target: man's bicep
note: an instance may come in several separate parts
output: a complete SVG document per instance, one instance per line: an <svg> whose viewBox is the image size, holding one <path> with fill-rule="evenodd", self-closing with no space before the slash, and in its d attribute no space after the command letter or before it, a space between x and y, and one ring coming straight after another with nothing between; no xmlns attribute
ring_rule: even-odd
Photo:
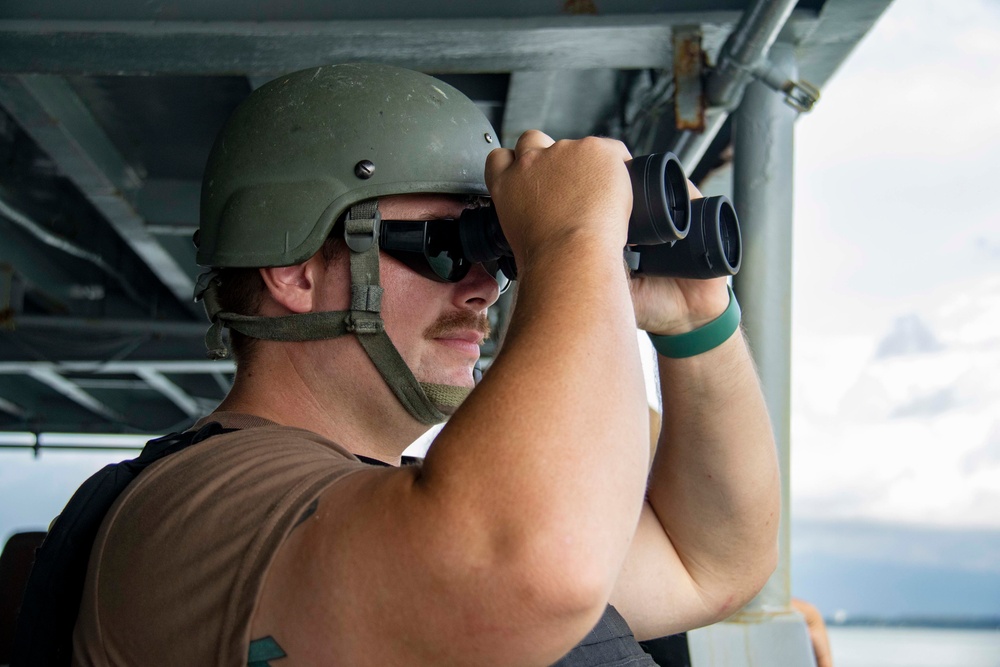
<svg viewBox="0 0 1000 667"><path fill-rule="evenodd" d="M502 570L494 578L488 554L482 557L482 573L469 565L483 547L473 539L465 539L454 512L438 512L439 507L414 488L417 470L373 468L348 475L320 496L314 512L292 531L271 565L251 626L251 640L270 636L287 656L287 665L368 664L440 665L505 663L523 650L522 664L531 664L530 654L545 655L545 646L552 643L552 661L573 645L536 619L545 617L522 604L518 611L537 620L511 628L504 623L518 620L518 614L497 613L501 609L513 610L519 581L506 586Z"/></svg>
<svg viewBox="0 0 1000 667"><path fill-rule="evenodd" d="M405 553L407 533L394 525L396 518L377 498L393 494L392 487L407 484L407 470L372 468L353 473L335 483L306 508L270 565L251 625L250 663L262 647L280 647L290 665L331 664L359 664L392 650L393 637L387 634L381 642L365 645L374 626L390 632L399 609L395 595L405 587L400 584L402 561L391 569L392 555Z"/></svg>

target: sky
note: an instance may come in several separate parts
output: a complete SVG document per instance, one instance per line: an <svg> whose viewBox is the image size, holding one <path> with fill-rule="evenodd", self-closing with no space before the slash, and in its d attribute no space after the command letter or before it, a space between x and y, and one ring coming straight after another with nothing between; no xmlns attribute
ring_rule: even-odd
<svg viewBox="0 0 1000 667"><path fill-rule="evenodd" d="M993 198L1000 147L1000 4L983 0L896 0L824 90L817 108L796 125L792 383L792 592L812 600L828 615L1000 615L1000 221Z"/></svg>
<svg viewBox="0 0 1000 667"><path fill-rule="evenodd" d="M993 198L1000 147L1000 5L983 0L897 0L825 89L815 112L799 120L796 130L793 329L793 511L802 518L853 518L955 527L1000 529L1000 221Z"/></svg>
<svg viewBox="0 0 1000 667"><path fill-rule="evenodd" d="M792 450L793 588L827 612L1000 614L1000 221L993 196L1000 145L1000 4L982 0L897 0L824 89L821 101L796 127L792 382ZM17 528L46 525L82 478L118 455L45 452L37 462L28 451L0 451L0 540ZM935 596L927 581L947 582Z"/></svg>

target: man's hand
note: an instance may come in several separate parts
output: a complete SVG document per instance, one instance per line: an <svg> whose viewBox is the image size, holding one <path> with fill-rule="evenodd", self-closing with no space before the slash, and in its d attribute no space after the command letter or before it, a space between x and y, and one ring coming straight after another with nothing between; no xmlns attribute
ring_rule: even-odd
<svg viewBox="0 0 1000 667"><path fill-rule="evenodd" d="M541 131L524 132L513 149L495 149L487 160L485 178L505 234L515 254L519 267L539 252L552 247L561 248L581 235L587 238L596 237L611 248L624 248L628 219L631 209L631 183L624 164L631 156L620 141L593 137L555 142Z"/></svg>
<svg viewBox="0 0 1000 667"><path fill-rule="evenodd" d="M821 613L813 604L794 597L791 601L792 607L798 611L804 616L814 652L817 667L833 667L833 662L828 633Z"/></svg>
<svg viewBox="0 0 1000 667"><path fill-rule="evenodd" d="M640 275L631 280L631 289L638 327L651 333L662 335L675 335L685 333L708 323L720 315L728 305L729 299L725 277L708 280L690 279L677 279L668 277ZM688 188L691 199L701 198L701 192L689 181Z"/></svg>

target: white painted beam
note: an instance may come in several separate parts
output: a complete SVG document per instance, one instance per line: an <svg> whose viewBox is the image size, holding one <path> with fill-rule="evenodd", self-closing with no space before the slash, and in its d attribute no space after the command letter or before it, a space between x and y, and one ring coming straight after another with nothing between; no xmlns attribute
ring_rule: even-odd
<svg viewBox="0 0 1000 667"><path fill-rule="evenodd" d="M51 388L77 404L104 418L118 422L125 423L126 419L119 413L106 405L79 387L52 368L39 365L28 370L27 374Z"/></svg>
<svg viewBox="0 0 1000 667"><path fill-rule="evenodd" d="M32 362L26 361L0 362L0 375L21 374L32 374L36 372L73 373L117 374L137 373L142 370L153 370L163 373L191 374L214 373L235 373L235 363L230 360L203 360L201 361L128 361L94 362L87 361L75 362Z"/></svg>
<svg viewBox="0 0 1000 667"><path fill-rule="evenodd" d="M34 140L53 160L65 176L70 179L152 271L186 308L196 313L192 297L194 280L163 247L157 238L148 232L143 219L132 200L134 194L141 187L141 179L122 156L86 106L62 77L42 74L0 76L0 102Z"/></svg>
<svg viewBox="0 0 1000 667"><path fill-rule="evenodd" d="M189 417L199 417L203 414L196 401L181 388L158 371L151 368L139 368L134 372L143 380L173 403Z"/></svg>
<svg viewBox="0 0 1000 667"><path fill-rule="evenodd" d="M0 72L14 73L31 72L101 75L136 75L165 74L273 76L320 63L368 61L398 64L425 71L441 73L609 68L624 69L669 67L672 60L671 27L675 25L704 25L706 51L719 46L739 17L739 11L708 11L625 15L463 19L319 21L168 21L0 20Z"/></svg>

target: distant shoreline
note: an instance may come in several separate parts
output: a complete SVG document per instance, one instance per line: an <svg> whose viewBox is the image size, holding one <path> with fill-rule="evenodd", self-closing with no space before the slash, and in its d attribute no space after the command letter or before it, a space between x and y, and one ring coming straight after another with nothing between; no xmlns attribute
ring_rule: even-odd
<svg viewBox="0 0 1000 667"><path fill-rule="evenodd" d="M1000 632L1000 617L891 617L858 616L840 620L827 618L826 623L830 628L843 627L891 627L914 628L959 629L994 630Z"/></svg>

